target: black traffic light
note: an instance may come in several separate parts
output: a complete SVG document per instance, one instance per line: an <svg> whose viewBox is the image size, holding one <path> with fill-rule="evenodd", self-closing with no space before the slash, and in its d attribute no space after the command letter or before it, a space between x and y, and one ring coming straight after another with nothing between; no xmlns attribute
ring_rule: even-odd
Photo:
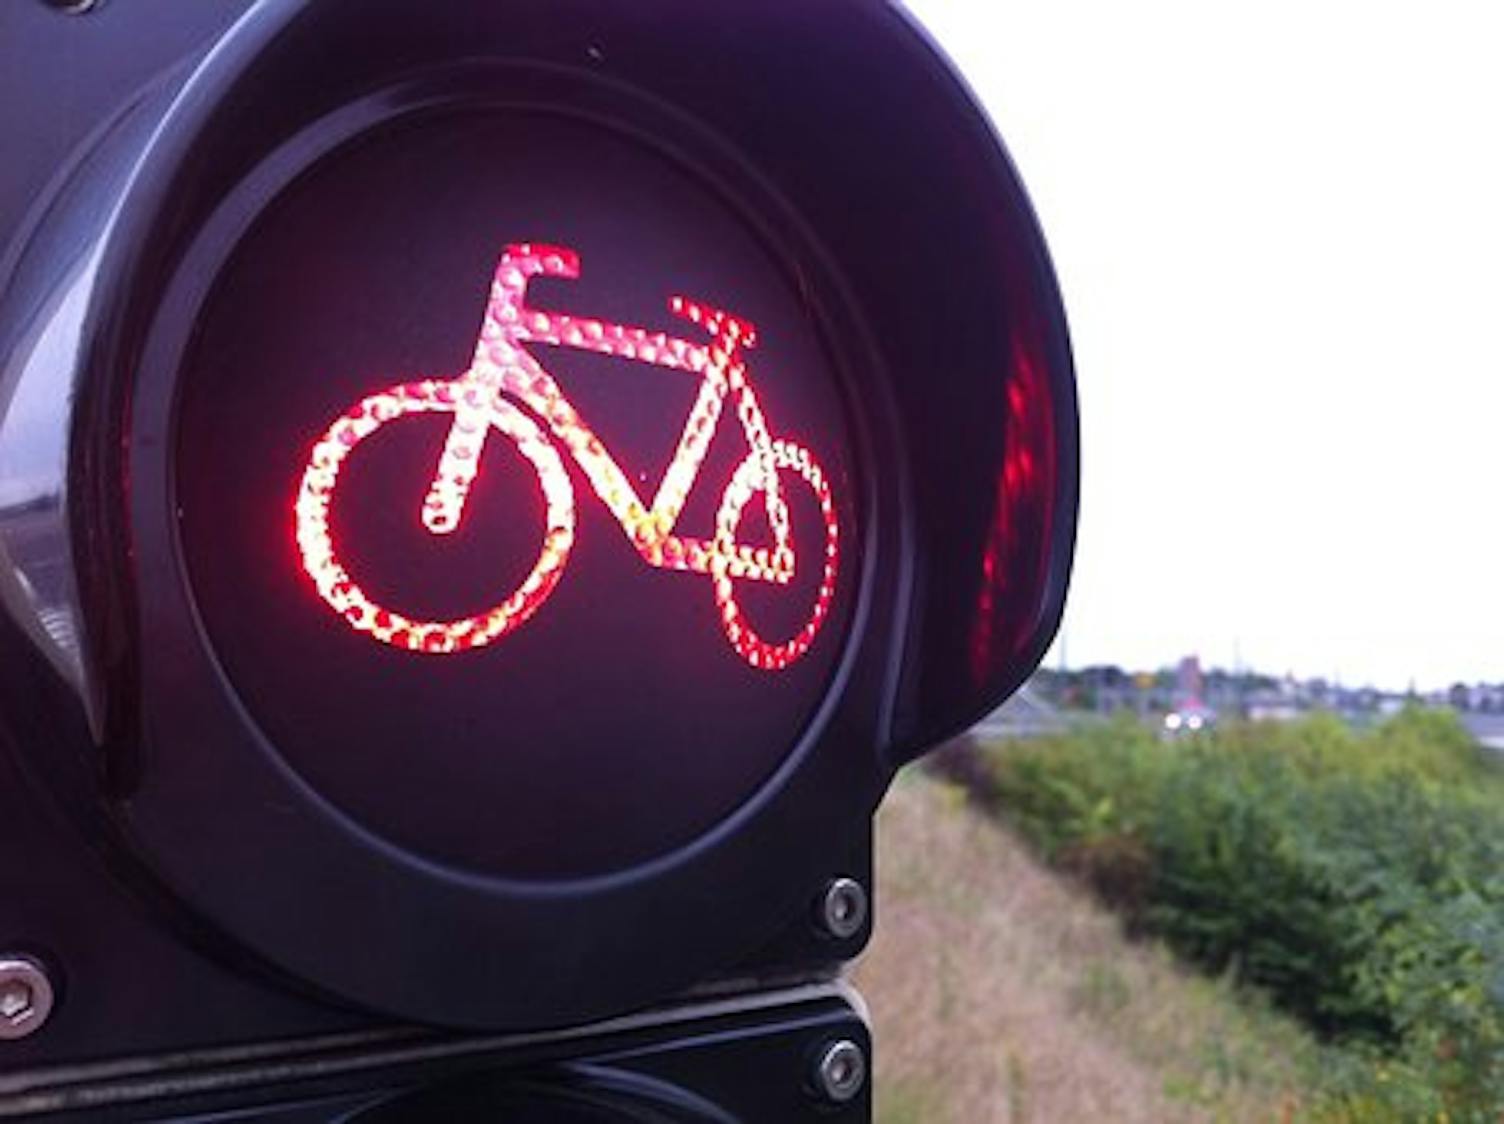
<svg viewBox="0 0 1504 1124"><path fill-rule="evenodd" d="M877 0L625 3L620 0L248 0L104 2L81 15L35 0L0 10L0 278L0 725L0 984L17 1004L52 993L0 1041L0 1098L119 1099L144 1116L211 1111L117 1080L121 1072L210 1073L219 1105L301 1119L391 1119L387 1104L490 1103L542 1095L514 1075L526 1066L581 1119L680 1119L611 1084L738 1071L702 1044L740 1036L793 1052L814 1112L822 1063L866 1065L859 1011L839 995L802 995L860 950L870 928L870 817L895 768L997 705L1036 666L1060 615L1076 520L1076 414L1065 324L1043 242L1007 156L958 78L900 9ZM794 1119L711 1080L710 1105L726 1119ZM276 1064L225 1099L224 1072L267 1056ZM629 1049L657 1058L720 1058L659 1076ZM384 1056L394 1033L417 1035L414 1055ZM644 1037L614 1052L609 1019Z"/></svg>

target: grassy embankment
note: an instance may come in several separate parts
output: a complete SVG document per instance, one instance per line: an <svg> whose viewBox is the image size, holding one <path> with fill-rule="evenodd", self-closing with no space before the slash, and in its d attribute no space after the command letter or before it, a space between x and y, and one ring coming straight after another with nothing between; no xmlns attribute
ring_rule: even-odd
<svg viewBox="0 0 1504 1124"><path fill-rule="evenodd" d="M871 1008L877 1036L877 1124L1075 1124L1081 1122L1168 1124L1184 1121L1281 1121L1303 1082L1302 1068L1316 1047L1291 1021L1238 1002L1229 983L1188 973L1158 946L1126 942L1114 917L1070 882L1045 868L1017 838L968 805L960 789L911 771L899 778L878 817L878 932L854 975Z"/></svg>

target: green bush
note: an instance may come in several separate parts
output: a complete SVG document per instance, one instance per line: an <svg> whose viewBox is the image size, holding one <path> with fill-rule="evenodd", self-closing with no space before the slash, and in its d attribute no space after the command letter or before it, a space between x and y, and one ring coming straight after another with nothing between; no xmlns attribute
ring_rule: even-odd
<svg viewBox="0 0 1504 1124"><path fill-rule="evenodd" d="M1234 724L1189 740L1163 741L1134 721L1105 724L1065 736L982 747L968 767L973 795L1013 822L1048 858L1078 875L1137 929L1157 935L1187 959L1260 990L1334 1041L1351 1047L1361 1061L1337 1075L1324 1119L1498 1121L1504 1105L1504 780L1450 713L1414 709L1360 734L1328 715L1285 725Z"/></svg>

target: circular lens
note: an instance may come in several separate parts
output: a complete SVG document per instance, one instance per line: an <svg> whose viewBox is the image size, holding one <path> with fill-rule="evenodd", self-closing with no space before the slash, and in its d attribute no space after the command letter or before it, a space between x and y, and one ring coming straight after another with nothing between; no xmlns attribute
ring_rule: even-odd
<svg viewBox="0 0 1504 1124"><path fill-rule="evenodd" d="M270 746L314 790L368 830L426 858L504 878L558 880L607 874L676 850L706 832L759 790L798 743L829 684L851 613L856 569L853 485L840 394L817 321L775 241L688 163L614 127L562 114L516 109L422 114L345 145L285 186L235 246L213 286L185 362L177 414L175 478L183 555L200 618L227 680Z"/></svg>

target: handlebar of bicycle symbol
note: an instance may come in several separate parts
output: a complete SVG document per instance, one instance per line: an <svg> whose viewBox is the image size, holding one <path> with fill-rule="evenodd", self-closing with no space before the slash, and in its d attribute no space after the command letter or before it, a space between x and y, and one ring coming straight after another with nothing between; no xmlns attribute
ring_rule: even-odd
<svg viewBox="0 0 1504 1124"><path fill-rule="evenodd" d="M782 670L806 654L830 609L839 565L839 532L830 483L808 448L771 436L743 353L757 343L753 324L682 296L670 298L670 311L709 333L709 342L696 343L647 329L526 307L526 288L532 277L578 278L579 255L563 247L519 243L506 248L496 268L472 364L457 377L401 383L366 397L333 421L313 446L295 498L295 534L304 568L323 600L355 630L394 647L425 653L453 653L493 644L522 625L545 604L562 575L576 534L575 492L559 452L568 452L647 566L709 576L724 632L733 650L755 669ZM420 516L430 534L450 534L460 526L485 443L495 432L511 440L537 473L545 508L543 543L533 568L511 595L478 613L449 620L421 620L375 602L350 575L331 534L330 513L344 463L356 447L398 418L431 413L453 416ZM673 455L650 505L645 503L607 448L575 409L547 369L523 346L530 343L592 352L699 376L700 384ZM735 598L738 580L788 586L798 563L780 472L789 473L811 488L823 520L822 572L810 616L790 638L776 643L758 636ZM722 491L712 538L676 534L677 523L730 398L749 449ZM761 493L774 545L754 548L736 540L746 505Z"/></svg>

